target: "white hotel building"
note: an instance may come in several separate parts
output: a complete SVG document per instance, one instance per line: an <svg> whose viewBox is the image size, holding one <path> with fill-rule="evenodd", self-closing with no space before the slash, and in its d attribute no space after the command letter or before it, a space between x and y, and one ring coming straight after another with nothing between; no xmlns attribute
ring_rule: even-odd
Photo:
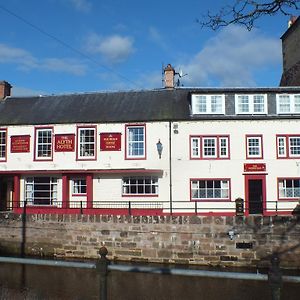
<svg viewBox="0 0 300 300"><path fill-rule="evenodd" d="M299 49L300 17L283 36L284 73L281 82L282 87L268 88L174 88L175 71L169 64L165 71L165 88L158 90L79 94L33 97L10 97L11 86L5 81L0 82L0 169L0 211L12 210L18 213L23 211L26 202L26 213L140 214L157 215L167 214L236 215L236 200L242 202L237 211L244 214L276 215L292 214L300 199L300 55L295 49Z"/></svg>

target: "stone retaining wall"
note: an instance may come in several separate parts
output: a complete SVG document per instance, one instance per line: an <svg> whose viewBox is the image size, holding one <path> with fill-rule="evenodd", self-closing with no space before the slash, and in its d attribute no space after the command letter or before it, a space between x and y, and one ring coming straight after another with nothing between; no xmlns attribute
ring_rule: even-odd
<svg viewBox="0 0 300 300"><path fill-rule="evenodd" d="M22 216L11 213L0 213L0 253L20 254L22 247L22 240L25 247L26 255L64 257L97 258L99 249L102 245L106 246L109 252L108 258L117 260L208 265L255 266L263 266L268 264L271 255L279 252L282 266L300 268L300 217L263 217L259 216L243 217L159 216L136 216L86 215L27 215L25 240L24 244Z"/></svg>

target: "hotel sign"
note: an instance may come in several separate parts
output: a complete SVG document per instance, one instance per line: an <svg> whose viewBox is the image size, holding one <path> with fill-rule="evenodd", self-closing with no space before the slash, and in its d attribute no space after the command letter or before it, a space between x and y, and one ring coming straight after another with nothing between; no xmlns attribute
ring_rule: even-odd
<svg viewBox="0 0 300 300"><path fill-rule="evenodd" d="M71 152L75 150L75 146L74 148L75 142L75 135L73 134L56 134L55 137L55 151L58 152Z"/></svg>
<svg viewBox="0 0 300 300"><path fill-rule="evenodd" d="M121 149L121 133L100 133L100 150L103 151L120 151Z"/></svg>
<svg viewBox="0 0 300 300"><path fill-rule="evenodd" d="M244 172L259 172L266 171L266 164L264 163L255 163L251 164L245 163L244 166Z"/></svg>
<svg viewBox="0 0 300 300"><path fill-rule="evenodd" d="M30 152L30 135L21 135L17 136L11 136L11 153L15 153Z"/></svg>

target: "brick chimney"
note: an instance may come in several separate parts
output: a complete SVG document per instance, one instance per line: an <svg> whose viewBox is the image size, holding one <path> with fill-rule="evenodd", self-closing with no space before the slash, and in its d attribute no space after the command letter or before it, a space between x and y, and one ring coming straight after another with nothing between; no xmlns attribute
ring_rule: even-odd
<svg viewBox="0 0 300 300"><path fill-rule="evenodd" d="M0 81L0 100L4 100L7 97L11 95L11 89L12 87L8 82L4 81Z"/></svg>
<svg viewBox="0 0 300 300"><path fill-rule="evenodd" d="M175 71L171 64L168 64L164 69L164 80L165 88L174 88L174 81Z"/></svg>

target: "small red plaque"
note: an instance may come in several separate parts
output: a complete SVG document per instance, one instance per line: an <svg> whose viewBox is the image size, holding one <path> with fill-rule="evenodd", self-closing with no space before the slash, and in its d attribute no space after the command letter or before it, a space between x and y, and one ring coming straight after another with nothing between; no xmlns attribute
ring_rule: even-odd
<svg viewBox="0 0 300 300"><path fill-rule="evenodd" d="M55 137L55 151L58 152L70 152L74 151L75 147L74 148L75 140L75 135L73 134L56 134Z"/></svg>
<svg viewBox="0 0 300 300"><path fill-rule="evenodd" d="M253 164L244 164L244 172L259 172L266 171L266 164L264 163L255 163Z"/></svg>
<svg viewBox="0 0 300 300"><path fill-rule="evenodd" d="M121 149L121 133L101 133L100 136L100 150L103 151L120 151Z"/></svg>
<svg viewBox="0 0 300 300"><path fill-rule="evenodd" d="M30 152L30 135L22 135L18 136L11 136L11 153L15 153Z"/></svg>

